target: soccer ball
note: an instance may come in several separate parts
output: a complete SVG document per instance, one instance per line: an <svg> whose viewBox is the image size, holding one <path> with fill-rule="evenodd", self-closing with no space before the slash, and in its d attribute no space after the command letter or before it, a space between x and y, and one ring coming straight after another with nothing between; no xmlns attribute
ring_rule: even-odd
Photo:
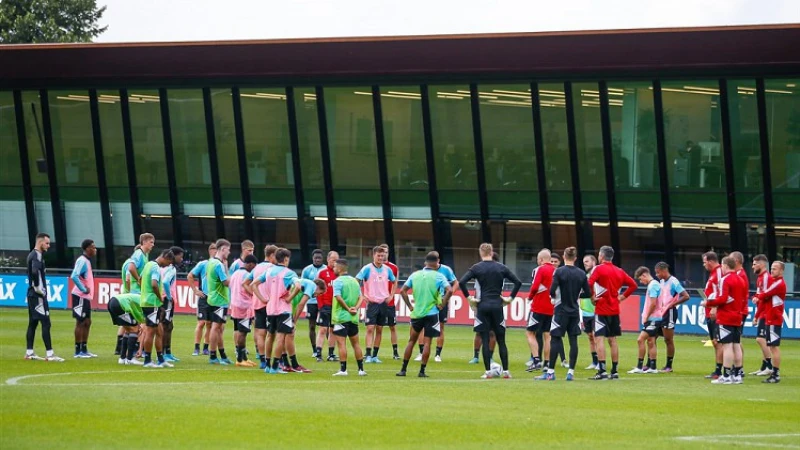
<svg viewBox="0 0 800 450"><path fill-rule="evenodd" d="M490 366L490 371L493 377L500 377L502 374L502 370L503 370L501 365L495 362L492 362Z"/></svg>

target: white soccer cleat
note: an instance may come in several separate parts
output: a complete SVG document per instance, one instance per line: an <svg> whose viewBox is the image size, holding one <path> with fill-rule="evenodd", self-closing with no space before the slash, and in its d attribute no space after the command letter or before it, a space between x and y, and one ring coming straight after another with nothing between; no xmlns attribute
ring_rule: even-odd
<svg viewBox="0 0 800 450"><path fill-rule="evenodd" d="M348 372L346 371L341 371L341 370L333 374L333 376L348 376Z"/></svg>
<svg viewBox="0 0 800 450"><path fill-rule="evenodd" d="M175 366L169 362L165 361L163 362L157 364L157 365L168 368L172 368Z"/></svg>
<svg viewBox="0 0 800 450"><path fill-rule="evenodd" d="M418 362L421 361L422 361L423 356L421 355L423 354L420 354L413 360Z"/></svg>
<svg viewBox="0 0 800 450"><path fill-rule="evenodd" d="M561 362L561 366L564 368L569 368L569 363L565 360Z"/></svg>
<svg viewBox="0 0 800 450"><path fill-rule="evenodd" d="M750 375L763 376L768 376L772 375L773 371L772 369L765 369L755 373L751 373Z"/></svg>
<svg viewBox="0 0 800 450"><path fill-rule="evenodd" d="M150 363L143 364L142 368L146 368L159 369L164 368L164 366L157 364L151 361Z"/></svg>
<svg viewBox="0 0 800 450"><path fill-rule="evenodd" d="M45 359L35 354L26 354L24 358L26 360L34 360L41 361L45 360Z"/></svg>
<svg viewBox="0 0 800 450"><path fill-rule="evenodd" d="M743 384L743 380L741 376L733 376L732 379L732 384Z"/></svg>
<svg viewBox="0 0 800 450"><path fill-rule="evenodd" d="M62 358L55 355L53 355L45 357L45 361L52 362L62 362L66 361Z"/></svg>
<svg viewBox="0 0 800 450"><path fill-rule="evenodd" d="M527 367L531 367L534 363L535 362L531 359L530 358L527 362L526 360L525 366Z"/></svg>
<svg viewBox="0 0 800 450"><path fill-rule="evenodd" d="M442 360L441 356L437 355L436 355L434 359L435 362L442 362Z"/></svg>
<svg viewBox="0 0 800 450"><path fill-rule="evenodd" d="M598 370L599 368L598 366L594 364L591 364L584 369L586 370Z"/></svg>
<svg viewBox="0 0 800 450"><path fill-rule="evenodd" d="M491 371L487 371L480 377L483 379L490 379L494 378L494 375L492 371L490 370Z"/></svg>
<svg viewBox="0 0 800 450"><path fill-rule="evenodd" d="M732 382L733 382L731 377L724 377L724 376L711 381L711 384L732 384Z"/></svg>
<svg viewBox="0 0 800 450"><path fill-rule="evenodd" d="M98 357L98 355L90 352L86 352L86 353L90 358L94 358Z"/></svg>
<svg viewBox="0 0 800 450"><path fill-rule="evenodd" d="M359 370L358 372L358 376L367 376L367 372L363 370Z"/></svg>
<svg viewBox="0 0 800 450"><path fill-rule="evenodd" d="M132 359L130 360L126 360L126 365L130 365L141 366L145 364L143 362L136 359Z"/></svg>
<svg viewBox="0 0 800 450"><path fill-rule="evenodd" d="M510 371L506 370L502 372L501 376L505 379L511 379L512 377Z"/></svg>
<svg viewBox="0 0 800 450"><path fill-rule="evenodd" d="M127 360L123 358L119 358L118 360L118 364L121 365L125 365L127 364Z"/></svg>
<svg viewBox="0 0 800 450"><path fill-rule="evenodd" d="M626 372L629 374L642 374L646 372L643 369L636 367Z"/></svg>
<svg viewBox="0 0 800 450"><path fill-rule="evenodd" d="M659 372L659 370L658 369L646 368L644 370L643 368L643 373L648 374L658 374Z"/></svg>

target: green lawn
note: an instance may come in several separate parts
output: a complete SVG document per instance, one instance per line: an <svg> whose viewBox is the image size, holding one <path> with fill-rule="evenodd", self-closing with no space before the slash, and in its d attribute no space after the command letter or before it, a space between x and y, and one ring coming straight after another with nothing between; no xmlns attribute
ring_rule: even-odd
<svg viewBox="0 0 800 450"><path fill-rule="evenodd" d="M106 312L96 312L89 348L101 357L89 360L71 359L73 323L68 311L52 311L55 350L68 360L62 364L23 360L27 314L23 309L0 309L0 448L190 448L391 448L528 448L532 447L595 448L708 448L713 444L789 448L800 448L800 341L784 341L783 383L769 386L749 376L741 386L712 386L703 377L711 367L711 349L702 347L700 336L681 337L677 341L676 374L624 375L619 381L592 382L586 379L592 373L579 369L574 383L562 381L566 370L559 368L557 382L534 382L523 369L528 350L522 330L512 330L509 335L513 380L481 380L482 367L466 364L472 353L471 328L450 326L442 363L430 363L428 379L394 377L400 362L391 360L391 345L382 345L382 365L367 365L368 377L357 377L351 353L350 378L332 378L339 363L312 363L307 338L299 339L299 361L315 371L311 374L266 375L257 369L209 366L205 357L191 357L194 317L178 316L173 341L175 354L182 359L174 369L154 370L118 365L113 353L115 331ZM635 363L636 347L633 334L622 337L620 371L626 371ZM746 340L746 371L753 371L761 360L754 340ZM579 368L589 363L586 339L582 335ZM37 332L36 353L45 354ZM410 363L410 375L417 373L418 363ZM401 338L407 335L407 325L398 328ZM38 376L18 379L13 385L7 380L28 375ZM303 323L299 335L306 336Z"/></svg>

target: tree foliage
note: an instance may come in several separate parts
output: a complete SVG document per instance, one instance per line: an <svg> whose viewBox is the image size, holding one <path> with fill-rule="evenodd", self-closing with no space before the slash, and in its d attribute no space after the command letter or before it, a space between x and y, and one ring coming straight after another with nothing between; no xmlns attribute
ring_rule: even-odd
<svg viewBox="0 0 800 450"><path fill-rule="evenodd" d="M89 42L106 30L107 26L101 27L98 22L106 10L105 6L98 8L96 0L0 0L0 44Z"/></svg>

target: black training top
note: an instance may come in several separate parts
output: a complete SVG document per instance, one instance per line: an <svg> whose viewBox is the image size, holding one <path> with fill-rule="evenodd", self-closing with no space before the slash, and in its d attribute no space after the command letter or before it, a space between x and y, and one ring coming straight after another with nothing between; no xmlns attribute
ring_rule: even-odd
<svg viewBox="0 0 800 450"><path fill-rule="evenodd" d="M28 283L29 287L27 293L28 296L37 296L34 290L35 287L40 287L42 292L46 294L45 264L43 259L43 255L34 249L27 257L27 267Z"/></svg>
<svg viewBox="0 0 800 450"><path fill-rule="evenodd" d="M498 262L492 261L481 261L471 267L458 282L465 297L469 296L467 288L467 283L475 278L480 285L480 299L479 308L490 307L502 307L502 293L504 280L509 279L514 285L511 295L512 298L516 297L522 283L517 276L504 265Z"/></svg>
<svg viewBox="0 0 800 450"><path fill-rule="evenodd" d="M586 274L582 269L572 265L565 265L555 270L553 277L553 281L550 290L550 296L555 299L555 314L578 314L579 310L579 298L583 297L587 297L591 295ZM583 295L581 297L581 291L583 291Z"/></svg>

